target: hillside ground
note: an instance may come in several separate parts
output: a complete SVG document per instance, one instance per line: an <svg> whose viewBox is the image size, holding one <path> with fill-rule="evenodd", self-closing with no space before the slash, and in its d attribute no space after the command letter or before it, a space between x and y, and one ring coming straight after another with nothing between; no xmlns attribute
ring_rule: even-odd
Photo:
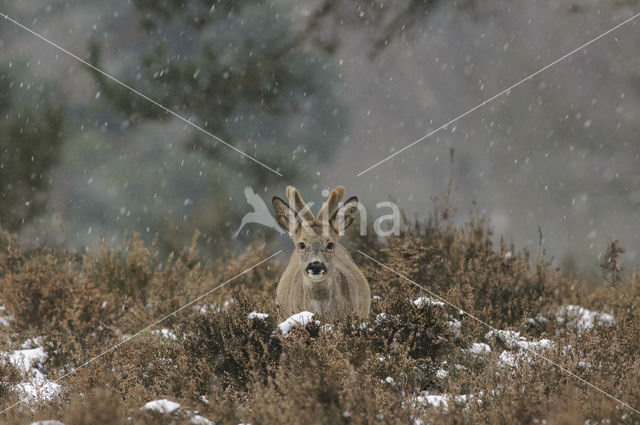
<svg viewBox="0 0 640 425"><path fill-rule="evenodd" d="M639 423L640 415L574 377L579 377L635 408L640 408L640 273L619 271L619 245L612 241L602 263L603 277L597 283L570 279L550 267L542 252L518 252L513 246L492 243L487 224L472 213L466 225L457 229L448 222L448 208L438 208L427 222L407 224L401 235L382 242L371 236L347 235L347 246L370 282L373 296L371 316L364 322L352 317L329 325L320 316L289 330L278 326L283 321L274 302L276 285L287 259L287 252L245 274L127 342L127 338L273 253L269 244L255 243L245 253L205 262L194 249L164 257L134 234L122 247L97 246L82 255L49 249L22 251L11 234L0 235L0 376L0 410L22 399L23 403L2 414L2 423L21 424L53 419L65 424L273 424L278 423L349 424L382 423L447 424L481 423L504 424L523 423L572 424ZM356 252L357 248L451 303L455 308ZM121 342L119 346L82 367L85 362ZM464 310L496 329L485 326L459 310Z"/></svg>

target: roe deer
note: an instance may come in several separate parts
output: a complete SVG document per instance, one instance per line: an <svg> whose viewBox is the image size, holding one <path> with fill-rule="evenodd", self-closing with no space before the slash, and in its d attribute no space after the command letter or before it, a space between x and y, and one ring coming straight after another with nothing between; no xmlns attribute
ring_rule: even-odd
<svg viewBox="0 0 640 425"><path fill-rule="evenodd" d="M339 203L345 195L345 187L339 186L333 190L315 218L301 197L299 191L290 185L285 191L290 204L275 196L272 201L278 224L288 232L294 243L294 252L279 282L276 293L283 314L287 316L303 311L324 315L330 321L345 313L354 312L363 319L368 317L370 308L370 289L365 277L356 265L347 251L338 241L344 230L353 222L358 203L357 197L351 197L340 207Z"/></svg>

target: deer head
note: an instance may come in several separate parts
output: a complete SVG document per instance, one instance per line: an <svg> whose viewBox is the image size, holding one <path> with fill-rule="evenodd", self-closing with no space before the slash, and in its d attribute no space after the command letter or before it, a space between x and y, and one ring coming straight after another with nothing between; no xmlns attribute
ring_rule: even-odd
<svg viewBox="0 0 640 425"><path fill-rule="evenodd" d="M299 191L292 186L288 186L285 191L290 204L277 197L273 197L273 204L278 224L287 231L294 243L300 268L306 278L312 282L322 282L331 274L334 264L335 248L339 238L354 220L358 202L357 197L351 197L343 205L339 205L345 194L344 186L339 186L333 190L315 218L301 197Z"/></svg>

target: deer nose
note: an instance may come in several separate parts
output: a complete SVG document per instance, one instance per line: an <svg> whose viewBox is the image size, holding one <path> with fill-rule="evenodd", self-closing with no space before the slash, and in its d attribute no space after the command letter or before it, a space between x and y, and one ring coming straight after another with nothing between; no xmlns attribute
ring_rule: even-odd
<svg viewBox="0 0 640 425"><path fill-rule="evenodd" d="M307 271L314 274L318 274L322 273L326 271L326 268L324 264L320 262L316 261L311 263L307 266Z"/></svg>

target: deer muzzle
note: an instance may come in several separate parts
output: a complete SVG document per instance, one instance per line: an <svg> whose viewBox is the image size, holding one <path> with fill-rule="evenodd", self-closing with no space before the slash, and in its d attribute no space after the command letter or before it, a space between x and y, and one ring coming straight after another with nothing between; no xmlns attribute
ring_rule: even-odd
<svg viewBox="0 0 640 425"><path fill-rule="evenodd" d="M326 268L325 264L318 261L313 262L309 263L307 267L306 266L306 271L308 275L311 279L323 279L326 272Z"/></svg>

